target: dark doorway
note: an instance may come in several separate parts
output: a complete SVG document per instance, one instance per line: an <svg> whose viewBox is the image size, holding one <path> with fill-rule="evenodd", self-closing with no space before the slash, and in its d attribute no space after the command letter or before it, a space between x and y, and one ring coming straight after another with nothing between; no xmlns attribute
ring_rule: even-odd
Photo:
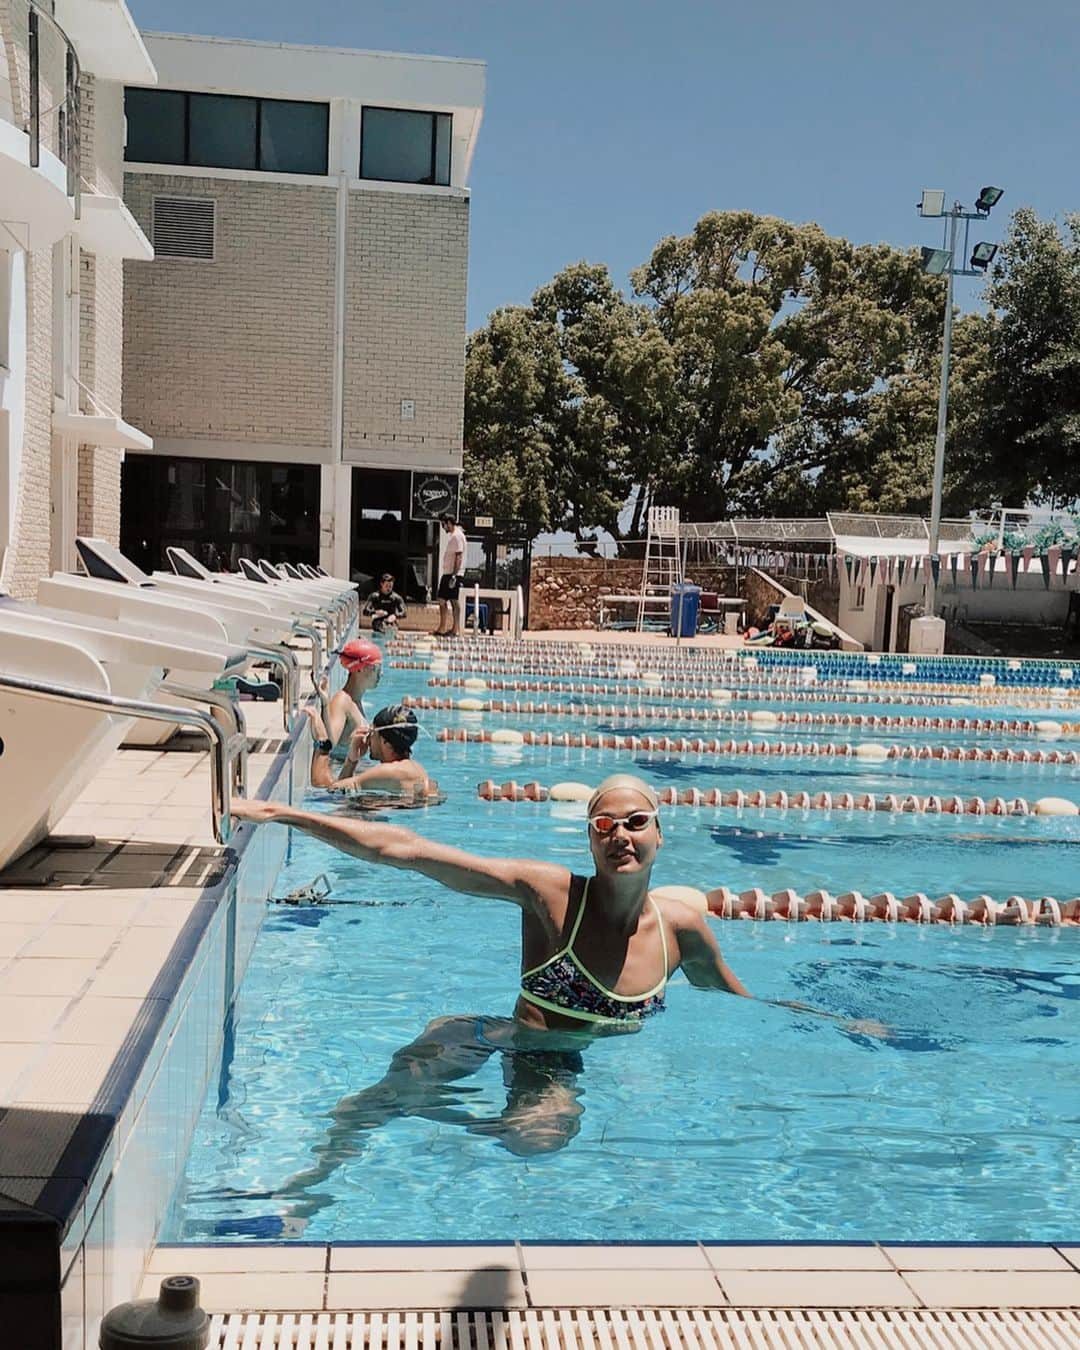
<svg viewBox="0 0 1080 1350"><path fill-rule="evenodd" d="M891 635L895 598L895 586L889 585L886 589L882 638L881 646L884 651L892 651Z"/></svg>
<svg viewBox="0 0 1080 1350"><path fill-rule="evenodd" d="M409 471L401 471L354 468L352 484L351 537L351 579L357 582L362 593L373 586L374 579L388 571L395 576L398 591L409 601L422 602L428 600L431 528L427 522L410 520L411 496L411 476Z"/></svg>

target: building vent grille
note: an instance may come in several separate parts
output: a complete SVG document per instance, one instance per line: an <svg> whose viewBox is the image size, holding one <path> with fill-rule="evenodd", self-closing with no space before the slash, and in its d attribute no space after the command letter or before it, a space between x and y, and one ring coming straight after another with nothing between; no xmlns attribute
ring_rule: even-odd
<svg viewBox="0 0 1080 1350"><path fill-rule="evenodd" d="M153 200L152 231L152 243L157 257L203 261L213 261L215 256L216 214L216 203L214 199L170 196L155 196Z"/></svg>

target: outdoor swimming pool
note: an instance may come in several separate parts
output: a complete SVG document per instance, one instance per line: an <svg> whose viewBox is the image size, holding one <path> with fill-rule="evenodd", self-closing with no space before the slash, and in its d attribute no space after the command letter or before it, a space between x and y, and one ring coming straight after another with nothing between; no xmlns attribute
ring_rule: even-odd
<svg viewBox="0 0 1080 1350"><path fill-rule="evenodd" d="M889 1024L891 1038L877 1041L800 1014L671 983L667 1012L636 1034L604 1038L561 1067L568 1105L565 1148L521 1158L500 1144L499 1121L507 1100L503 1055L477 1056L478 1071L441 1091L438 1121L361 1109L331 1177L307 1189L288 1186L319 1152L338 1101L377 1082L392 1055L436 1017L509 1014L516 992L519 919L511 906L451 894L425 879L362 864L294 835L279 895L325 872L333 889L326 905L270 907L162 1240L235 1242L299 1235L318 1241L677 1240L1069 1241L1080 1184L1080 931L1067 929L715 922L730 964L753 992ZM814 890L1071 898L1076 892L1080 817L956 816L678 806L664 812L666 842L654 874L656 884ZM478 780L598 781L607 771L631 767L655 784L1080 799L1076 766L901 759L883 763L435 742L422 737L417 754L450 795L450 804L406 818L426 834L480 852L553 857L581 871L589 866L582 805L479 801ZM425 727L624 728L628 721L450 711L421 712ZM1033 747L1032 737L937 732L907 737L925 743ZM421 670L388 669L376 698L435 693ZM896 742L898 735L819 727L783 739ZM1066 717L1027 710L1022 687L979 717ZM795 707L794 701L763 679L763 707ZM917 716L928 708L886 704L880 711ZM637 729L660 732L666 723L636 718Z"/></svg>

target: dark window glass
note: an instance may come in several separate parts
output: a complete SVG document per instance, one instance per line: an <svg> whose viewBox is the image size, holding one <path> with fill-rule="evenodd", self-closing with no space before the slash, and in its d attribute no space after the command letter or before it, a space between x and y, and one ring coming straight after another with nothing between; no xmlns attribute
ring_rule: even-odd
<svg viewBox="0 0 1080 1350"><path fill-rule="evenodd" d="M320 471L316 466L129 455L125 457L122 470L121 517L121 549L149 571L168 565L164 549L170 544L182 545L213 570L236 567L240 558L315 562L319 552Z"/></svg>
<svg viewBox="0 0 1080 1350"><path fill-rule="evenodd" d="M189 138L188 163L192 165L249 169L256 168L256 135L257 101L253 99L192 93L189 97Z"/></svg>
<svg viewBox="0 0 1080 1350"><path fill-rule="evenodd" d="M166 477L166 504L164 525L171 529L191 530L197 528L205 517L206 508L205 491L205 462L193 460L181 460L168 463Z"/></svg>
<svg viewBox="0 0 1080 1350"><path fill-rule="evenodd" d="M125 157L130 161L324 175L328 166L329 104L132 88L125 90L125 109L128 121L128 136Z"/></svg>
<svg viewBox="0 0 1080 1350"><path fill-rule="evenodd" d="M327 172L329 105L275 100L260 100L259 169L269 171L321 175Z"/></svg>
<svg viewBox="0 0 1080 1350"><path fill-rule="evenodd" d="M186 158L185 143L185 113L186 95L182 92L152 89L128 88L125 92L125 112L127 127L125 157L128 161L170 164L183 164Z"/></svg>
<svg viewBox="0 0 1080 1350"><path fill-rule="evenodd" d="M425 184L447 185L449 181L451 115L378 108L363 108L360 177L367 179Z"/></svg>

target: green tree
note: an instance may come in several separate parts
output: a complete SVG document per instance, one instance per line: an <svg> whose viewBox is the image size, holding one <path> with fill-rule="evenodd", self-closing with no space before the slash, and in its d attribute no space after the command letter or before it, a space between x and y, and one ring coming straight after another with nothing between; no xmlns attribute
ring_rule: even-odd
<svg viewBox="0 0 1080 1350"><path fill-rule="evenodd" d="M1031 208L1021 208L1014 215L985 294L993 313L989 322L988 361L975 407L959 420L955 435L955 472L966 485L984 484L1003 505L1023 505L1027 500L1062 506L1080 499L1080 215L1067 215L1064 228L1040 219Z"/></svg>
<svg viewBox="0 0 1080 1350"><path fill-rule="evenodd" d="M636 292L654 304L659 326L674 351L678 380L673 456L656 490L677 502L694 502L696 513L722 517L737 511L805 513L831 506L869 505L881 493L851 473L854 463L872 461L886 436L897 464L907 465L903 481L893 481L888 494L898 507L922 492L925 473L918 421L918 390L926 378L943 300L941 281L923 275L915 254L882 245L860 246L829 236L816 225L799 225L746 212L718 212L704 216L689 236L663 240L633 277Z"/></svg>

